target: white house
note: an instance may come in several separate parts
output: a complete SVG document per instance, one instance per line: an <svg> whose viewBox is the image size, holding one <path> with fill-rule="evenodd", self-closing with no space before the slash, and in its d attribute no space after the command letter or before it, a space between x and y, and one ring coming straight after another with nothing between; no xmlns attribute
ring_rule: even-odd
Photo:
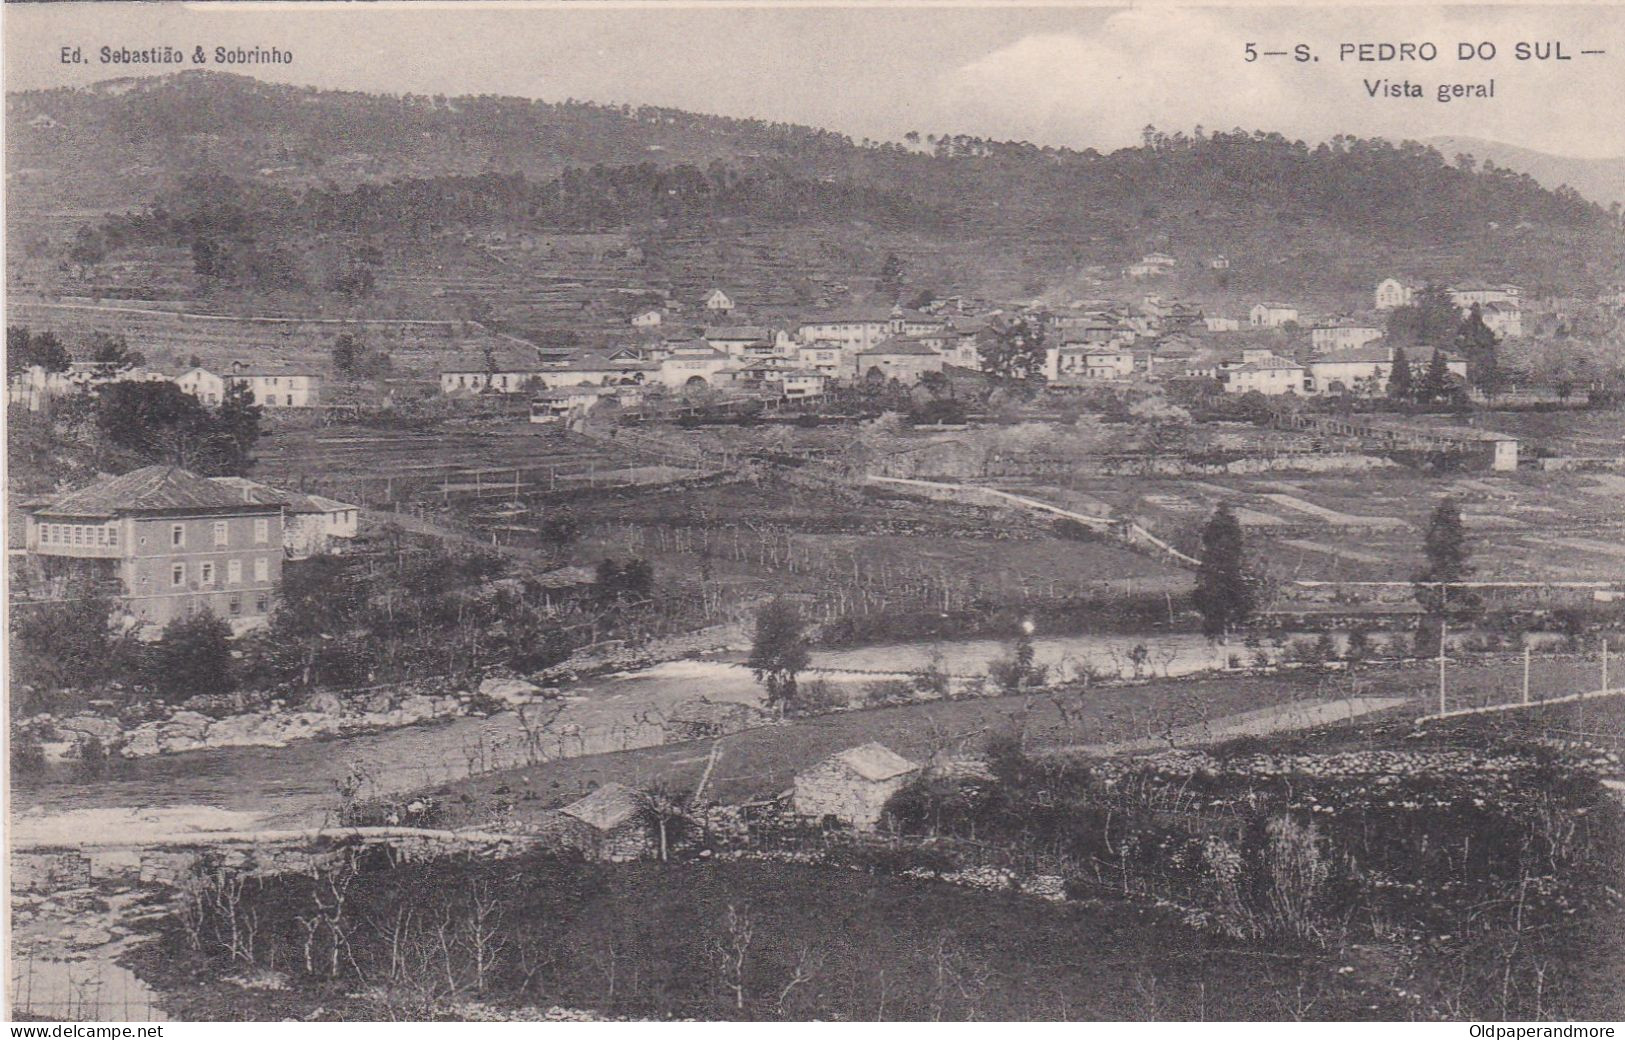
<svg viewBox="0 0 1625 1040"><path fill-rule="evenodd" d="M898 307L860 309L805 320L798 329L802 342L810 344L836 344L849 355L869 349L894 336L926 336L943 334L948 326L944 318Z"/></svg>
<svg viewBox="0 0 1625 1040"><path fill-rule="evenodd" d="M796 813L817 819L832 818L857 830L873 830L882 819L887 801L919 771L920 766L878 743L870 743L835 754L795 777L792 804Z"/></svg>
<svg viewBox="0 0 1625 1040"><path fill-rule="evenodd" d="M1276 328L1298 321L1298 311L1295 307L1282 303L1264 302L1254 306L1249 313L1250 324L1255 327Z"/></svg>
<svg viewBox="0 0 1625 1040"><path fill-rule="evenodd" d="M800 368L818 372L828 377L837 377L840 373L842 361L842 352L839 346L818 343L798 347L796 354L797 361Z"/></svg>
<svg viewBox="0 0 1625 1040"><path fill-rule="evenodd" d="M820 372L802 369L786 370L781 373L781 384L784 397L789 400L798 400L821 396L825 390L826 377Z"/></svg>
<svg viewBox="0 0 1625 1040"><path fill-rule="evenodd" d="M1389 277L1378 283L1373 294L1376 310L1389 310L1410 304L1416 288L1401 282L1397 278Z"/></svg>
<svg viewBox="0 0 1625 1040"><path fill-rule="evenodd" d="M297 560L338 549L340 544L357 537L360 506L318 495L287 491L241 477L213 477L214 482L240 492L244 502L269 505L283 504L283 540L287 558Z"/></svg>
<svg viewBox="0 0 1625 1040"><path fill-rule="evenodd" d="M770 355L775 352L775 339L773 331L766 326L722 326L705 328L701 337L711 346L737 358L756 358Z"/></svg>
<svg viewBox="0 0 1625 1040"><path fill-rule="evenodd" d="M917 384L925 374L933 372L940 373L944 365L944 357L939 351L913 337L904 336L888 340L869 350L851 356L849 369L852 379L883 380L895 379L906 385Z"/></svg>
<svg viewBox="0 0 1625 1040"><path fill-rule="evenodd" d="M657 308L651 308L636 313L630 319L630 325L636 328L650 328L659 327L663 320L663 312Z"/></svg>
<svg viewBox="0 0 1625 1040"><path fill-rule="evenodd" d="M1115 380L1131 377L1134 372L1134 357L1131 351L1118 347L1079 345L1046 348L1045 374L1048 380L1054 382L1093 380Z"/></svg>
<svg viewBox="0 0 1625 1040"><path fill-rule="evenodd" d="M726 314L731 312L735 307L734 301L720 289L714 289L705 297L704 304L705 310Z"/></svg>
<svg viewBox="0 0 1625 1040"><path fill-rule="evenodd" d="M202 367L194 367L176 378L175 382L182 391L196 398L205 405L218 405L223 399L226 383L224 378Z"/></svg>
<svg viewBox="0 0 1625 1040"><path fill-rule="evenodd" d="M1514 285L1492 285L1481 283L1470 283L1465 285L1453 287L1448 292L1453 303L1465 313L1474 303L1478 304L1482 307L1491 304L1505 304L1515 308L1521 305L1521 288Z"/></svg>
<svg viewBox="0 0 1625 1040"><path fill-rule="evenodd" d="M1480 307L1481 318L1489 329L1501 338L1518 337L1522 336L1521 311L1519 305L1502 302L1491 302Z"/></svg>
<svg viewBox="0 0 1625 1040"><path fill-rule="evenodd" d="M685 386L710 385L722 380L735 365L735 361L725 353L702 341L693 341L686 344L667 344L666 355L658 363L657 380L670 388L680 388Z"/></svg>
<svg viewBox="0 0 1625 1040"><path fill-rule="evenodd" d="M1204 315L1203 321L1206 328L1209 332L1232 332L1239 331L1240 327L1239 319L1228 317Z"/></svg>
<svg viewBox="0 0 1625 1040"><path fill-rule="evenodd" d="M1331 352L1310 360L1305 384L1306 392L1318 394L1381 396L1386 393L1392 370L1393 348L1385 344L1370 343L1351 348Z"/></svg>
<svg viewBox="0 0 1625 1040"><path fill-rule="evenodd" d="M254 403L269 408L308 407L318 403L320 377L314 373L300 370L253 370L245 368L237 368L222 378L227 388L237 385L247 386Z"/></svg>
<svg viewBox="0 0 1625 1040"><path fill-rule="evenodd" d="M1305 370L1303 366L1283 358L1271 356L1266 358L1245 361L1238 365L1220 367L1218 378L1226 393L1244 393L1255 391L1268 396L1304 392Z"/></svg>
<svg viewBox="0 0 1625 1040"><path fill-rule="evenodd" d="M1336 322L1324 324L1317 324L1311 328L1311 344L1316 351L1328 351L1353 349L1380 338L1385 334L1382 329L1368 324L1348 322Z"/></svg>

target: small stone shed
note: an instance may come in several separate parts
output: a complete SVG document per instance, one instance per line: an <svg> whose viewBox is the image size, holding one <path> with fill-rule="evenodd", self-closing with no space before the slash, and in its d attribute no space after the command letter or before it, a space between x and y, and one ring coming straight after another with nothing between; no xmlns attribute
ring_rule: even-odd
<svg viewBox="0 0 1625 1040"><path fill-rule="evenodd" d="M818 818L832 817L858 830L873 830L881 820L887 801L921 769L920 765L895 753L882 744L871 742L836 754L798 775L795 779L792 801L793 809L800 815Z"/></svg>
<svg viewBox="0 0 1625 1040"><path fill-rule="evenodd" d="M573 822L566 842L577 847L590 858L611 861L635 860L651 853L653 846L647 829L639 816L638 792L619 783L609 782L577 801L558 810L562 816Z"/></svg>

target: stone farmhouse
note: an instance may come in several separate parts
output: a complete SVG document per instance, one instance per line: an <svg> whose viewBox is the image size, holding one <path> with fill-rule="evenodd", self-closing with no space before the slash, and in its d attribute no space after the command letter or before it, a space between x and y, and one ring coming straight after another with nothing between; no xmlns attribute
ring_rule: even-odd
<svg viewBox="0 0 1625 1040"><path fill-rule="evenodd" d="M874 830L882 820L888 800L920 770L920 766L878 743L870 743L843 751L806 770L795 778L792 805L797 814L818 819L832 818L857 830Z"/></svg>

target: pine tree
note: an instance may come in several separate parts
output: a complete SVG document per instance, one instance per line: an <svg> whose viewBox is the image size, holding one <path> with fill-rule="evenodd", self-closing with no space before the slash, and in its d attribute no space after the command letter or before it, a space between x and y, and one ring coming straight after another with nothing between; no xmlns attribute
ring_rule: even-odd
<svg viewBox="0 0 1625 1040"><path fill-rule="evenodd" d="M1451 590L1449 586L1464 580L1474 572L1468 561L1470 553L1458 502L1448 497L1440 502L1431 515L1423 546L1426 566L1413 577L1415 597L1427 615L1430 626L1435 626L1448 614L1470 612L1476 605L1476 598L1470 593L1460 590Z"/></svg>
<svg viewBox="0 0 1625 1040"><path fill-rule="evenodd" d="M1402 347L1396 347L1393 354L1391 370L1387 386L1387 397L1397 401L1410 401L1413 395L1413 378L1411 366L1405 351Z"/></svg>
<svg viewBox="0 0 1625 1040"><path fill-rule="evenodd" d="M1202 533L1202 556L1196 577L1195 604L1202 617L1203 634L1210 638L1224 639L1232 628L1242 623L1255 611L1254 586L1245 571L1242 527L1228 504L1220 503Z"/></svg>
<svg viewBox="0 0 1625 1040"><path fill-rule="evenodd" d="M1451 385L1450 374L1443 351L1435 348L1417 392L1419 399L1425 403L1433 403L1445 400L1451 395Z"/></svg>

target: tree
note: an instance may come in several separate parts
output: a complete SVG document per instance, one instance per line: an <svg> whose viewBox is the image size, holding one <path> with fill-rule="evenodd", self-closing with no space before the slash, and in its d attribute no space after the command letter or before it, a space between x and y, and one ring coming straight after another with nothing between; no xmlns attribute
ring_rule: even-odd
<svg viewBox="0 0 1625 1040"><path fill-rule="evenodd" d="M1480 306L1476 302L1471 306L1468 316L1462 320L1456 340L1457 349L1467 360L1469 381L1485 393L1492 396L1501 388L1502 378L1497 351L1498 340L1493 331L1484 323Z"/></svg>
<svg viewBox="0 0 1625 1040"><path fill-rule="evenodd" d="M244 475L253 465L252 451L263 431L261 424L264 408L256 403L252 391L245 382L233 381L226 388L221 402L215 414L215 426L220 437L213 475Z"/></svg>
<svg viewBox="0 0 1625 1040"><path fill-rule="evenodd" d="M273 644L296 649L301 686L309 687L320 675L323 655L340 650L366 603L365 593L350 577L340 558L323 554L285 568L279 585L269 633Z"/></svg>
<svg viewBox="0 0 1625 1040"><path fill-rule="evenodd" d="M59 600L33 603L14 603L11 612L11 677L14 691L31 686L40 691L89 687L109 677L120 637L113 622L117 603L91 581L71 582Z"/></svg>
<svg viewBox="0 0 1625 1040"><path fill-rule="evenodd" d="M335 370L341 374L348 375L353 373L365 350L360 346L352 335L346 333L337 337L332 347L332 360Z"/></svg>
<svg viewBox="0 0 1625 1040"><path fill-rule="evenodd" d="M1006 322L997 322L978 336L978 347L984 371L1002 378L1030 379L1041 374L1046 358L1043 326L1022 317Z"/></svg>
<svg viewBox="0 0 1625 1040"><path fill-rule="evenodd" d="M769 707L777 707L781 713L795 704L797 696L797 675L810 664L809 646L798 609L790 602L776 598L758 610L752 649L747 662L757 681L764 686Z"/></svg>
<svg viewBox="0 0 1625 1040"><path fill-rule="evenodd" d="M165 699L178 700L198 694L227 692L234 687L230 626L207 609L197 613L174 619L164 628L161 638L153 648L150 661L152 683Z"/></svg>
<svg viewBox="0 0 1625 1040"><path fill-rule="evenodd" d="M1390 311L1386 329L1388 339L1398 345L1447 346L1454 342L1461 320L1460 313L1446 288L1430 283L1417 293L1411 303Z"/></svg>
<svg viewBox="0 0 1625 1040"><path fill-rule="evenodd" d="M1398 401L1411 401L1414 395L1413 376L1411 365L1403 347L1396 347L1393 354L1391 371L1387 385L1387 395L1390 399Z"/></svg>
<svg viewBox="0 0 1625 1040"><path fill-rule="evenodd" d="M1426 404L1442 402L1450 398L1453 393L1453 385L1445 356L1442 350L1434 349L1426 370L1416 392L1417 399Z"/></svg>
<svg viewBox="0 0 1625 1040"><path fill-rule="evenodd" d="M126 369L144 364L145 358L141 353L130 349L123 335L96 332L91 334L88 341L91 351L91 360L99 364L110 365L119 369Z"/></svg>
<svg viewBox="0 0 1625 1040"><path fill-rule="evenodd" d="M208 475L242 475L251 463L250 451L259 434L259 407L229 392L219 411L212 411L170 381L120 381L101 385L96 396L95 419L98 432L110 445L133 453L148 462L178 465Z"/></svg>
<svg viewBox="0 0 1625 1040"><path fill-rule="evenodd" d="M38 365L48 372L61 372L69 369L70 357L53 332L34 334L25 326L8 326L6 342L6 369L8 379L26 370L33 365Z"/></svg>
<svg viewBox="0 0 1625 1040"><path fill-rule="evenodd" d="M1202 532L1201 561L1198 568L1194 601L1201 615L1204 635L1224 641L1232 628L1242 623L1255 611L1255 597L1253 583L1245 571L1243 534L1240 523L1227 503L1220 503Z"/></svg>
<svg viewBox="0 0 1625 1040"><path fill-rule="evenodd" d="M1470 552L1458 503L1454 498L1447 497L1440 502L1431 515L1423 546L1425 566L1412 577L1415 598L1425 611L1427 628L1434 632L1448 616L1471 613L1478 602L1473 594L1464 590L1451 591L1451 585L1466 580L1474 571L1469 561Z"/></svg>

